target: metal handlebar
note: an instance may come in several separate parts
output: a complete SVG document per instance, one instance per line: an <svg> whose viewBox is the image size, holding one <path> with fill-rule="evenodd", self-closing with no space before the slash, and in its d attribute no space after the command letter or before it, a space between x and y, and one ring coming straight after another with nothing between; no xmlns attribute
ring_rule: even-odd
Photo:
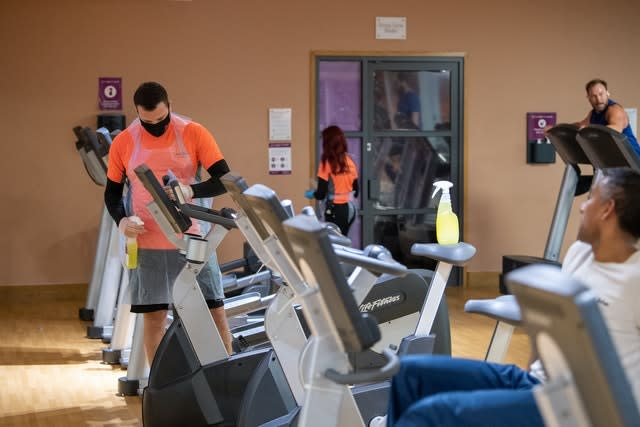
<svg viewBox="0 0 640 427"><path fill-rule="evenodd" d="M386 357L388 361L384 366L379 369L357 373L352 372L345 374L340 373L333 369L329 369L324 373L325 377L338 384L357 384L371 382L377 382L387 380L396 374L400 369L400 359L394 352L387 348L383 350L384 357Z"/></svg>

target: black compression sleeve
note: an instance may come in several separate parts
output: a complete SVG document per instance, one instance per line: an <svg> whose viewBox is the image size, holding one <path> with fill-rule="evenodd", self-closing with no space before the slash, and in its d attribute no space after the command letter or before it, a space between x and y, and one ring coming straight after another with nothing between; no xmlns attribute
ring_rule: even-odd
<svg viewBox="0 0 640 427"><path fill-rule="evenodd" d="M119 224L120 220L126 216L124 205L122 198L124 187L124 183L117 183L108 179L107 180L104 195L104 200L108 211L116 224Z"/></svg>
<svg viewBox="0 0 640 427"><path fill-rule="evenodd" d="M318 183L317 188L315 192L315 197L317 200L321 200L325 199L326 196L328 191L328 181L321 178L318 178Z"/></svg>
<svg viewBox="0 0 640 427"><path fill-rule="evenodd" d="M199 183L191 185L194 193L194 198L214 197L225 193L227 191L219 179L231 170L229 168L224 158L208 168L207 171L211 177L209 180Z"/></svg>

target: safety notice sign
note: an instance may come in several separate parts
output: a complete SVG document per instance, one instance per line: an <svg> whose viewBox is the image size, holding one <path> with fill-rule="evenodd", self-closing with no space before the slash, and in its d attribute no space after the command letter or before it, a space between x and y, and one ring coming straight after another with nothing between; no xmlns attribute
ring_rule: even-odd
<svg viewBox="0 0 640 427"><path fill-rule="evenodd" d="M122 78L118 77L99 77L99 106L100 110L122 110Z"/></svg>

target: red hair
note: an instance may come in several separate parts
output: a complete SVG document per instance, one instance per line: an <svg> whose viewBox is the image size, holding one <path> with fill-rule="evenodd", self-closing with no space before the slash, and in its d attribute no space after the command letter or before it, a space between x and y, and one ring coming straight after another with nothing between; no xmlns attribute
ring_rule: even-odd
<svg viewBox="0 0 640 427"><path fill-rule="evenodd" d="M322 131L322 143L323 151L321 157L321 163L329 163L332 173L337 174L342 173L347 171L347 161L346 163L347 145L346 138L343 131L337 126L333 125L328 127Z"/></svg>

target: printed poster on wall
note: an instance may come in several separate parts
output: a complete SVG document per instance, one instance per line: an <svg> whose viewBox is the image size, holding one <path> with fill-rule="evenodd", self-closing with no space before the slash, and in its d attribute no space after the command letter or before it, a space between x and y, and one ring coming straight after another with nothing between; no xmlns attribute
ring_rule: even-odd
<svg viewBox="0 0 640 427"><path fill-rule="evenodd" d="M100 110L122 110L122 77L99 77L99 106Z"/></svg>
<svg viewBox="0 0 640 427"><path fill-rule="evenodd" d="M556 126L556 112L529 112L527 115L527 141L540 143L547 142L547 138L544 132L544 128L547 126Z"/></svg>
<svg viewBox="0 0 640 427"><path fill-rule="evenodd" d="M269 108L269 141L292 141L292 108Z"/></svg>
<svg viewBox="0 0 640 427"><path fill-rule="evenodd" d="M291 160L292 156L291 151L291 142L280 142L276 143L269 143L269 175L287 175L291 174L292 170L291 166L292 164Z"/></svg>

